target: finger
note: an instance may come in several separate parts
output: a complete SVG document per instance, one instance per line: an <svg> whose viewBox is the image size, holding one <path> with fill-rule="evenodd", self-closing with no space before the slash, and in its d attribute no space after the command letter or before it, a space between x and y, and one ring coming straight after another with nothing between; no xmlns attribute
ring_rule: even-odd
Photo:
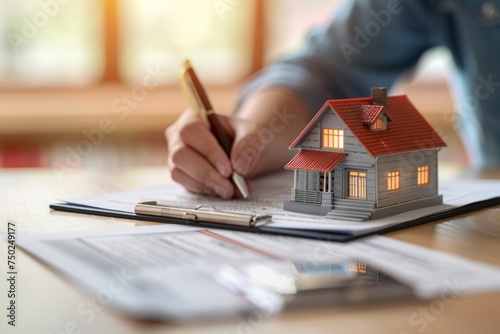
<svg viewBox="0 0 500 334"><path fill-rule="evenodd" d="M221 197L227 199L233 197L234 193L234 187L230 181L219 173L203 156L189 147L184 145L180 145L175 147L171 155L171 165L173 166L171 170L178 169L185 173L198 182L212 189Z"/></svg>
<svg viewBox="0 0 500 334"><path fill-rule="evenodd" d="M168 152L171 152L171 147L177 145L180 140L179 135L180 130L189 124L199 122L209 128L208 123L203 120L200 116L191 109L188 109L183 112L175 122L168 127L166 129L164 133L167 144Z"/></svg>
<svg viewBox="0 0 500 334"><path fill-rule="evenodd" d="M171 172L171 176L174 181L184 186L188 190L195 193L199 193L208 195L213 196L219 195L211 188L197 181L187 174L178 168L174 168Z"/></svg>
<svg viewBox="0 0 500 334"><path fill-rule="evenodd" d="M228 178L232 172L232 168L229 159L214 137L210 132L208 122L191 109L184 111L175 123L166 129L165 133L168 149L168 158L173 150L172 147L177 147L183 142L197 151L202 155L206 156L212 165L217 168L220 174ZM223 121L227 124L227 119Z"/></svg>
<svg viewBox="0 0 500 334"><path fill-rule="evenodd" d="M224 151L214 136L203 122L198 121L186 125L180 130L179 135L180 140L186 145L192 148L212 164L220 174L227 178L232 174L232 167L229 158Z"/></svg>

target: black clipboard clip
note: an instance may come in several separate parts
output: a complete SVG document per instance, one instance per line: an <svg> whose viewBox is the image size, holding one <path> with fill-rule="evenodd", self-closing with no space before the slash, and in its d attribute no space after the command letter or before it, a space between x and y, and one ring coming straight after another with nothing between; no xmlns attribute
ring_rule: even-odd
<svg viewBox="0 0 500 334"><path fill-rule="evenodd" d="M145 215L167 217L195 221L201 221L220 224L249 227L253 227L259 222L263 222L268 221L271 217L271 215L260 215L249 213L240 213L236 212L220 211L211 205L200 205L194 208L190 207L174 206L162 205L155 201L147 201L136 204L134 211L137 215Z"/></svg>

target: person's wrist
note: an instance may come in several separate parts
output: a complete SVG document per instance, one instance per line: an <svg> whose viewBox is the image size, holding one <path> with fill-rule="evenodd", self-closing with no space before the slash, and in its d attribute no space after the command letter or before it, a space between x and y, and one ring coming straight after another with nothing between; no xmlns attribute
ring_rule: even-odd
<svg viewBox="0 0 500 334"><path fill-rule="evenodd" d="M237 170L244 170L244 175L254 175L278 169L282 167L290 156L288 146L310 119L310 115L302 101L291 92L281 88L270 87L257 91L247 97L240 106L233 121L243 125L236 135L232 156L233 167ZM250 154L240 155L243 151ZM248 138L252 138L251 142Z"/></svg>
<svg viewBox="0 0 500 334"><path fill-rule="evenodd" d="M282 87L276 87L272 86L257 90L252 93L239 102L237 107L232 114L236 117L245 119L249 118L258 121L255 116L265 116L262 118L264 121L272 115L272 109L278 109L281 107L285 107L295 113L304 114L308 112L304 103L292 92Z"/></svg>

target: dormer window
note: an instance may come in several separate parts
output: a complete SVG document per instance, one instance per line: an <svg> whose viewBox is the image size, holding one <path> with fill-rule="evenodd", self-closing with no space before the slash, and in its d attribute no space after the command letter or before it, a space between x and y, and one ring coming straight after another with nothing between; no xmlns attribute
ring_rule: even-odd
<svg viewBox="0 0 500 334"><path fill-rule="evenodd" d="M387 129L387 121L386 117L382 115L383 116L378 117L374 123L372 124L371 125L371 129L374 131L383 131Z"/></svg>
<svg viewBox="0 0 500 334"><path fill-rule="evenodd" d="M361 109L363 124L370 127L371 131L386 131L388 127L387 123L391 120L387 113L385 106L379 105L362 105Z"/></svg>

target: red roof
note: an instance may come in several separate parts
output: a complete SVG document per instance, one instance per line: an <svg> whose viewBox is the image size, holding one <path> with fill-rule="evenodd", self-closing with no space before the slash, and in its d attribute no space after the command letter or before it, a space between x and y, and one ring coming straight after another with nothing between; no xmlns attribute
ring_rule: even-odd
<svg viewBox="0 0 500 334"><path fill-rule="evenodd" d="M362 105L361 108L362 115L362 120L363 124L367 124L367 125L375 123L379 116L382 112L385 112L385 107L381 105Z"/></svg>
<svg viewBox="0 0 500 334"><path fill-rule="evenodd" d="M447 146L444 142L417 110L407 97L406 95L388 96L386 108L392 121L388 126L387 130L383 131L372 131L368 126L363 124L363 115L362 106L372 104L372 98L361 98L334 100L329 100L325 104L298 136L289 148L291 149L298 148L302 142L311 132L322 118L331 108L346 125L360 142L373 157L377 156L396 153L442 147Z"/></svg>
<svg viewBox="0 0 500 334"><path fill-rule="evenodd" d="M311 171L328 172L332 171L335 166L348 154L344 153L340 153L324 151L310 150L301 150L285 167L285 169L299 169Z"/></svg>

